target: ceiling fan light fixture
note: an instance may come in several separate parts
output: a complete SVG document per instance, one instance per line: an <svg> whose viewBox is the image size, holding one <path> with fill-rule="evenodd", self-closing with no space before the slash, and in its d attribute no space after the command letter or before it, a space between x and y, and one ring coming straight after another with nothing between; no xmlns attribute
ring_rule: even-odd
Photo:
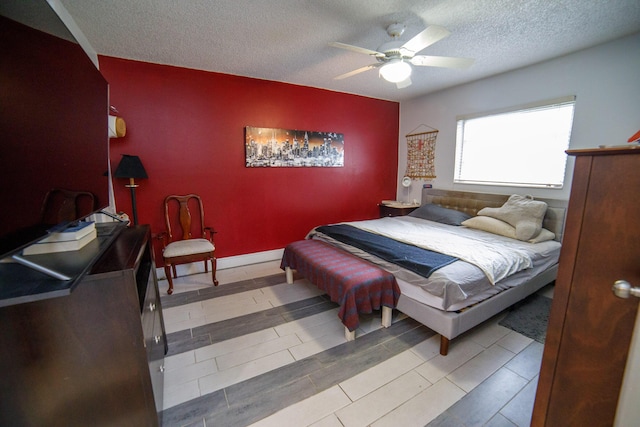
<svg viewBox="0 0 640 427"><path fill-rule="evenodd" d="M411 74L412 69L410 65L406 62L401 59L396 58L391 60L385 64L380 68L379 73L384 79L390 82L395 83L401 82L407 79Z"/></svg>

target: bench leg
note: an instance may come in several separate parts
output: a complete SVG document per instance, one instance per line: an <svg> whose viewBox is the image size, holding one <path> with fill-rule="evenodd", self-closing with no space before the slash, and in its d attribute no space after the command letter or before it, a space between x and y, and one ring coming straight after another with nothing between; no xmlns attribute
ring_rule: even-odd
<svg viewBox="0 0 640 427"><path fill-rule="evenodd" d="M286 280L287 284L293 284L294 280L293 279L293 275L292 271L290 267L285 267Z"/></svg>
<svg viewBox="0 0 640 427"><path fill-rule="evenodd" d="M392 314L392 310L390 307L384 306L382 308L382 326L386 328L390 327L391 325Z"/></svg>
<svg viewBox="0 0 640 427"><path fill-rule="evenodd" d="M349 331L349 330L346 326L345 329L345 337L347 341L354 341L355 339L355 330L353 331Z"/></svg>

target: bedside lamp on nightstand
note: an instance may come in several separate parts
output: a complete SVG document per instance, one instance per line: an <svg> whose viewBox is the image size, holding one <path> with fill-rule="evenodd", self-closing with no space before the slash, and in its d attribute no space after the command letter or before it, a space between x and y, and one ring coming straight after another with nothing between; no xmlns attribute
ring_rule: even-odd
<svg viewBox="0 0 640 427"><path fill-rule="evenodd" d="M409 203L409 197L410 191L409 189L411 185L412 181L410 177L406 176L402 178L401 184L406 190L406 196L405 198L407 203Z"/></svg>
<svg viewBox="0 0 640 427"><path fill-rule="evenodd" d="M420 206L415 200L412 204L409 200L409 189L412 183L412 179L406 175L401 181L401 186L407 189L405 197L406 201L401 201L383 200L380 205L379 203L380 217L385 217L402 216L408 214Z"/></svg>

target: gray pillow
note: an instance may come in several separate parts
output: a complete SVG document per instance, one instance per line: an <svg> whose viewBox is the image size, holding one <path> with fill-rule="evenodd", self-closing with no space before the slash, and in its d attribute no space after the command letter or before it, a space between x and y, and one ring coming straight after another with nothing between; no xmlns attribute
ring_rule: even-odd
<svg viewBox="0 0 640 427"><path fill-rule="evenodd" d="M460 226L462 222L472 217L464 212L462 212L452 209L445 208L434 204L425 204L408 214L408 216L424 219L450 225Z"/></svg>

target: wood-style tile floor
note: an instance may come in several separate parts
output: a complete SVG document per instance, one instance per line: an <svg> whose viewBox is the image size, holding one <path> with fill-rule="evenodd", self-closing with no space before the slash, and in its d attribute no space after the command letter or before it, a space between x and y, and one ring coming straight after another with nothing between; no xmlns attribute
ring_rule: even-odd
<svg viewBox="0 0 640 427"><path fill-rule="evenodd" d="M163 426L278 426L520 426L528 426L531 417L543 345L499 325L502 314L452 341L448 357L439 356L439 338L430 329L395 311L391 328L380 327L380 312L361 316L356 341L346 343L343 326L337 316L337 306L305 279L297 278L294 284L288 286L278 261L218 271L218 288L211 287L209 274L198 274L175 279L175 294L166 296L166 281L160 281L164 317L169 347L165 363Z"/></svg>

